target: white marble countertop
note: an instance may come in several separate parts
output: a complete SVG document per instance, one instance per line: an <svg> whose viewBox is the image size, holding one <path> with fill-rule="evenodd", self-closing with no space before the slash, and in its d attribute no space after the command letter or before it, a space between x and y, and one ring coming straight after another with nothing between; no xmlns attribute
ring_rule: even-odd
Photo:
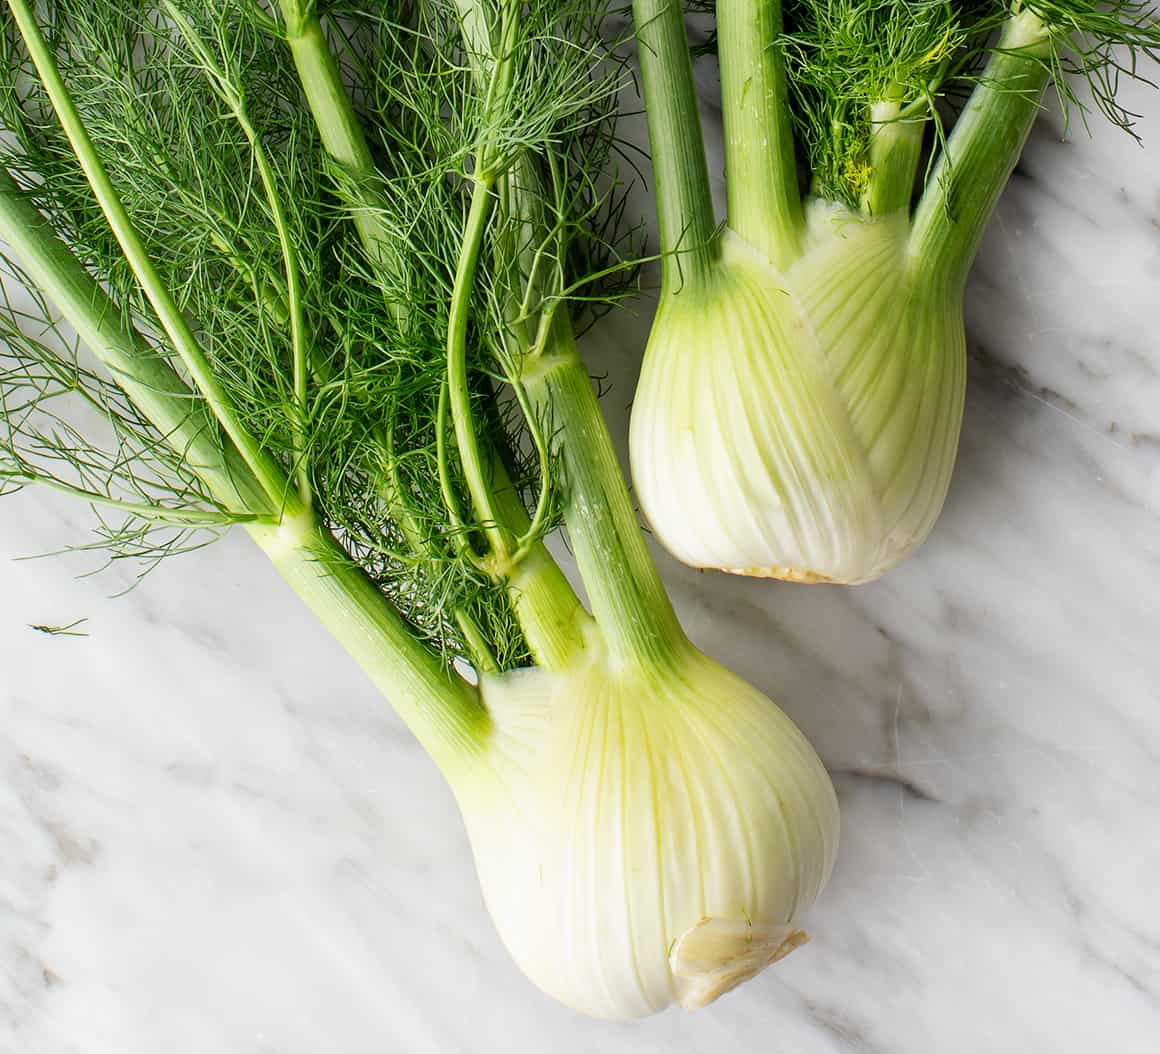
<svg viewBox="0 0 1160 1054"><path fill-rule="evenodd" d="M22 1054L375 1054L382 1052L793 1052L797 1054L1054 1054L1154 1052L1160 1032L1160 156L1160 94L1127 86L1147 148L1100 124L1062 143L1058 118L1042 118L988 237L969 290L970 387L959 463L946 511L926 547L881 583L852 589L739 581L662 563L685 625L698 644L773 695L807 732L836 776L845 837L833 882L806 921L814 943L707 1010L621 1026L582 1019L539 995L509 961L483 908L461 822L442 778L381 699L241 535L163 566L125 597L130 566L81 579L96 557L11 561L87 539L88 510L28 492L0 505L0 1049ZM623 318L588 342L591 366L616 382L605 406L620 434L647 318ZM29 627L82 619L87 637L46 636Z"/></svg>

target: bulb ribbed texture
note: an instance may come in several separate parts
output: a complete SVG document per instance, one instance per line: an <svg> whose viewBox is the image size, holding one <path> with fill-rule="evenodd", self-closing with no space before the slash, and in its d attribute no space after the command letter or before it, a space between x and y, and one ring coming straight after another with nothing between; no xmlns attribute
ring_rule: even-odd
<svg viewBox="0 0 1160 1054"><path fill-rule="evenodd" d="M959 297L936 293L932 282L907 273L905 217L867 220L824 205L811 209L806 247L800 259L783 274L734 233L726 231L717 272L707 288L665 296L654 325L633 407L630 446L634 486L650 524L665 547L685 563L744 574L810 581L862 582L878 577L920 544L932 528L945 499L961 424L965 379L965 343Z"/></svg>
<svg viewBox="0 0 1160 1054"><path fill-rule="evenodd" d="M483 680L483 694L495 724L487 748L489 776L453 780L472 844L485 898L502 939L521 968L543 990L579 1012L617 1020L648 1015L676 1001L699 1007L759 971L802 941L794 922L819 893L832 868L838 831L837 804L829 778L806 738L768 698L688 645L679 659L661 671L611 666L596 646L566 672L521 671Z"/></svg>

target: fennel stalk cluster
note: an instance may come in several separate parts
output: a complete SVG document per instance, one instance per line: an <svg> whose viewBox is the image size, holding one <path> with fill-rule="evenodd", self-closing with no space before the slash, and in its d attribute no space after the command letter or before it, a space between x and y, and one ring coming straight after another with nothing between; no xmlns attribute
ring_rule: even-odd
<svg viewBox="0 0 1160 1054"><path fill-rule="evenodd" d="M149 563L237 525L384 693L446 776L463 810L487 902L500 935L530 979L570 1006L601 1017L639 1017L674 1002L702 1006L801 943L796 921L823 888L835 855L838 810L830 780L810 745L771 701L695 649L683 633L647 549L575 338L575 327L620 297L630 265L618 226L624 196L609 170L623 65L602 38L606 12L591 0L419 2L375 9L298 0L263 3L156 0L7 0L0 56L0 232L10 298L3 313L1 475L6 490L39 483L81 498L98 514L98 544ZM565 526L587 597L585 608L543 543Z"/></svg>

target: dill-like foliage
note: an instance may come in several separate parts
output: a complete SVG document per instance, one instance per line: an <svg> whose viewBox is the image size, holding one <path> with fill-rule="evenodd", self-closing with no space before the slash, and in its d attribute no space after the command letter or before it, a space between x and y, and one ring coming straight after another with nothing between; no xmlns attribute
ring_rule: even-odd
<svg viewBox="0 0 1160 1054"><path fill-rule="evenodd" d="M5 258L0 266L0 495L36 482L89 502L97 516L95 548L106 550L112 558L133 557L148 571L163 556L199 547L227 526L248 519L221 506L190 467L108 376L101 375L16 264Z"/></svg>
<svg viewBox="0 0 1160 1054"><path fill-rule="evenodd" d="M934 113L934 101L942 96L949 82L963 73L976 55L968 46L979 25L973 13L939 0L808 0L793 5L786 14L789 29L782 41L798 131L808 159L815 192L824 197L856 204L870 177L871 106L883 100L925 103L924 116Z"/></svg>
<svg viewBox="0 0 1160 1054"><path fill-rule="evenodd" d="M1025 6L1056 31L1061 42L1053 51L1048 61L1053 83L1067 113L1076 110L1086 122L1088 104L1073 86L1077 80L1086 86L1094 107L1109 121L1132 134L1136 115L1127 110L1116 98L1120 78L1146 80L1140 68L1142 58L1160 62L1160 11L1150 3L1132 0L1028 0Z"/></svg>
<svg viewBox="0 0 1160 1054"><path fill-rule="evenodd" d="M784 32L779 43L784 59L792 115L815 194L857 208L870 174L870 146L875 127L870 108L883 101L898 103L902 120L930 122L933 152L945 145L944 121L952 120L979 79L987 56L997 47L1000 28L1023 9L1035 13L1052 32L1053 45L1045 62L1065 113L1078 112L1083 120L1092 106L1113 123L1131 132L1135 117L1116 100L1119 78L1143 78L1138 59L1160 55L1160 24L1155 6L1143 0L793 0L783 4ZM716 0L687 0L686 9L695 16L714 11ZM714 36L693 46L694 55L714 52Z"/></svg>
<svg viewBox="0 0 1160 1054"><path fill-rule="evenodd" d="M620 187L603 176L615 145L614 116L622 69L600 34L605 8L596 0L561 0L529 5L507 45L513 85L497 106L456 3L399 4L336 2L320 10L377 168L373 185L354 185L322 149L273 5L216 0L170 6L163 0L57 0L40 17L65 85L133 223L244 427L310 500L315 513L394 603L417 635L450 655L472 656L465 630L482 639L499 669L527 662L528 651L503 583L481 565L474 522L448 519L441 470L464 509L470 508L457 464L441 455L440 398L446 379L448 309L473 177L483 157L498 176L497 195L520 194L521 208L498 211L472 293L468 375L476 424L497 490L532 542L557 525L550 422L535 420L520 395L518 376L548 314L565 302L598 306L621 294L626 274ZM157 557L203 540L204 532L258 515L225 510L109 376L80 362L74 339L35 298L32 311L3 311L3 428L0 470L11 486L39 480L71 490L104 509L98 540L119 555ZM186 376L171 341L110 229L9 15L0 36L0 161L141 336ZM373 214L391 247L390 261L369 256L350 220L352 213ZM92 441L92 421L58 411L66 399L86 405L109 435L104 445ZM499 32L501 5L480 2L476 34Z"/></svg>
<svg viewBox="0 0 1160 1054"><path fill-rule="evenodd" d="M898 102L907 119L932 121L936 146L945 143L942 120L955 113L979 78L986 56L998 46L998 30L1021 9L1030 9L1052 32L1053 45L1046 61L1065 109L1086 113L1087 102L1074 88L1077 78L1085 82L1095 106L1113 123L1130 130L1132 118L1116 100L1116 78L1121 74L1135 77L1137 51L1155 57L1160 35L1154 8L1134 0L1066 0L1013 4L1006 0L793 0L786 7L786 32L782 40L795 120L818 195L856 206L869 176L869 148L874 129L870 108L879 101Z"/></svg>

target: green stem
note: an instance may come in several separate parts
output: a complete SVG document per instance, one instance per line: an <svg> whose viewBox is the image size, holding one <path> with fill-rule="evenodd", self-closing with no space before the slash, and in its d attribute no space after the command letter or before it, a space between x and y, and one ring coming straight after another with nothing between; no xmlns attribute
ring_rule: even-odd
<svg viewBox="0 0 1160 1054"><path fill-rule="evenodd" d="M267 514L269 507L258 484L228 440L224 440L201 399L180 380L170 365L133 330L126 327L120 311L61 241L4 169L0 169L0 236L33 283L51 300L93 353L106 366L135 405L164 435L169 444L227 507L245 516ZM386 598L310 518L300 516L281 525L251 524L246 527L295 589L398 708L423 745L436 757L457 758L475 750L485 734L488 718L475 692L453 677L429 649L416 640ZM135 514L148 516L152 510L133 508Z"/></svg>
<svg viewBox="0 0 1160 1054"><path fill-rule="evenodd" d="M785 270L799 254L804 221L801 198L798 188L793 129L789 109L784 63L778 41L783 30L780 0L717 0L717 21L729 226L768 257L778 267Z"/></svg>
<svg viewBox="0 0 1160 1054"><path fill-rule="evenodd" d="M18 483L41 486L95 506L111 509L124 515L180 527L217 526L222 527L241 522L252 522L258 518L252 514L243 513L237 514L202 508L176 508L118 499L108 495L78 487L57 479L32 473L24 474L0 470L0 478L8 479Z"/></svg>
<svg viewBox="0 0 1160 1054"><path fill-rule="evenodd" d="M494 56L486 10L479 0L454 0L458 15L460 30L474 79L478 85L482 85L494 64Z"/></svg>
<svg viewBox="0 0 1160 1054"><path fill-rule="evenodd" d="M255 159L273 216L280 243L287 283L287 297L292 355L293 417L291 423L294 465L300 500L305 508L311 507L313 500L310 476L308 422L309 347L305 326L302 280L297 254L266 153L248 121L242 120L243 125L254 149Z"/></svg>
<svg viewBox="0 0 1160 1054"><path fill-rule="evenodd" d="M538 313L533 306L542 300L547 277L540 273L546 269L542 261L545 254L560 243L560 226L558 221L548 228L542 201L537 191L539 179L526 156L517 159L497 184L497 211L510 221L502 227L495 253L496 262L504 268L506 294L503 306L506 342L514 359L533 341Z"/></svg>
<svg viewBox="0 0 1160 1054"><path fill-rule="evenodd" d="M483 634L478 622L463 607L458 607L453 611L452 616L462 636L472 666L480 674L496 674L501 672L500 668L490 644Z"/></svg>
<svg viewBox="0 0 1160 1054"><path fill-rule="evenodd" d="M571 325L562 312L557 315L548 351L530 366L523 377L531 398L558 430L563 474L564 514L569 537L594 615L615 661L666 663L687 642L644 540L610 436L589 377L577 353Z"/></svg>
<svg viewBox="0 0 1160 1054"><path fill-rule="evenodd" d="M202 64L206 78L232 114L248 143L279 241L287 287L287 303L291 345L293 405L290 424L293 461L300 499L304 508L310 508L313 499L310 478L307 426L308 382L308 348L305 327L301 273L297 252L269 156L261 139L249 118L240 90L220 68L214 55L191 22L176 6L172 0L165 0L166 11Z"/></svg>
<svg viewBox="0 0 1160 1054"><path fill-rule="evenodd" d="M549 669L559 669L567 666L586 645L588 627L592 621L559 566L551 556L541 540L528 547L508 577L508 592L536 663ZM502 462L493 458L492 471L493 491L498 511L503 521L514 534L525 534L529 528L528 515L523 501Z"/></svg>
<svg viewBox="0 0 1160 1054"><path fill-rule="evenodd" d="M882 100L871 107L872 130L870 148L871 176L862 200L862 212L877 218L909 207L915 181L926 120L900 117L903 108L897 100Z"/></svg>
<svg viewBox="0 0 1160 1054"><path fill-rule="evenodd" d="M536 406L520 406L559 426L563 437L567 497L564 516L594 611L610 642L623 659L667 654L674 640L683 640L673 611L645 548L612 445L590 383L577 354L569 323L560 310L547 353L525 361L521 374L511 380ZM534 544L515 567L509 580L512 596L537 662L551 669L565 667L584 646L592 620L541 542ZM496 207L521 230L541 229L535 173L521 159L503 176L497 194L481 182L474 189L456 284L459 291L466 264L477 266L478 249L473 247L492 207ZM491 50L477 0L458 0L461 24L479 79L483 76ZM491 491L504 523L518 536L528 528L523 502L499 465ZM511 286L537 281L529 252L521 245L523 260L513 251L506 262ZM506 339L520 345L528 329L522 323L508 328ZM509 323L523 313L512 308L518 298L513 294L504 308ZM481 175L487 171L487 157L480 159ZM470 286L463 284L465 312Z"/></svg>
<svg viewBox="0 0 1160 1054"><path fill-rule="evenodd" d="M493 134L487 135L475 158L476 174L453 287L448 326L448 379L450 402L459 454L477 519L481 519L501 577L505 579L519 620L537 663L553 670L567 665L584 645L584 626L589 619L569 583L541 541L519 543L521 538L531 537L539 525L529 523L526 511L501 462L486 464L479 451L467 379L466 332L472 294L486 230L496 206L528 204L527 188L518 188L492 167L498 164ZM483 127L493 129L508 102L514 76L515 43L521 6L511 0L501 0L498 44L492 43L484 10L477 0L457 0L460 23L478 89L487 93ZM506 175L525 169L522 159L515 159ZM510 379L524 405L518 376ZM518 266L518 258L498 263ZM518 335L513 330L504 335L509 341ZM497 192L496 179L504 181Z"/></svg>
<svg viewBox="0 0 1160 1054"><path fill-rule="evenodd" d="M373 266L398 270L397 256L389 230L383 222L380 202L381 180L312 3L301 0L280 0L288 42L301 84L325 150L351 183L362 190L368 207L356 210L352 220ZM573 590L542 544L537 542L513 572L508 586L516 612L535 659L550 667L564 665L582 644L581 626L587 616ZM491 493L499 513L494 522L518 535L528 519L521 500L503 474L496 473ZM462 0L460 7L466 30L470 32L473 64L489 51L485 24L476 0ZM475 624L460 625L473 652L486 665L490 654ZM390 304L400 322L406 317L406 305ZM486 481L482 458L475 461Z"/></svg>
<svg viewBox="0 0 1160 1054"><path fill-rule="evenodd" d="M679 0L634 0L633 13L648 124L661 254L665 255L662 271L662 293L701 285L708 277L716 258L715 219L687 36Z"/></svg>
<svg viewBox="0 0 1160 1054"><path fill-rule="evenodd" d="M1040 109L1040 100L1050 76L1046 59L1050 53L1050 36L1036 15L1026 11L1010 19L935 168L915 214L909 244L909 258L913 269L932 275L952 290L961 290L992 211L1017 162Z"/></svg>
<svg viewBox="0 0 1160 1054"><path fill-rule="evenodd" d="M491 183L479 179L474 184L451 295L447 336L447 368L449 405L459 458L475 513L493 553L502 563L511 556L510 536L496 510L491 487L475 433L467 366L467 326L476 271L491 210L495 199Z"/></svg>
<svg viewBox="0 0 1160 1054"><path fill-rule="evenodd" d="M328 44L313 0L280 0L287 42L305 96L319 133L323 148L341 172L357 204L352 211L352 219L373 270L396 280L403 273L394 236L382 219L385 206L382 181L334 56ZM401 323L407 316L406 305L392 301L388 305Z"/></svg>
<svg viewBox="0 0 1160 1054"><path fill-rule="evenodd" d="M567 579L544 545L540 543L531 549L510 574L507 585L515 611L536 664L552 671L566 668L586 646L591 617L583 607Z"/></svg>
<svg viewBox="0 0 1160 1054"><path fill-rule="evenodd" d="M332 537L309 516L285 519L278 527L252 526L247 530L291 587L358 663L395 708L418 740L444 772L477 756L489 728L489 718L477 692L453 674L433 652L419 642L373 582L339 548Z"/></svg>
<svg viewBox="0 0 1160 1054"><path fill-rule="evenodd" d="M528 513L502 467L486 463L479 449L467 377L466 330L473 285L487 223L496 198L490 183L479 181L473 189L451 299L448 327L448 393L459 458L474 509L491 547L497 572L506 581L524 634L537 661L552 669L564 666L583 645L581 626L586 616L574 591L541 543L527 546L519 555L512 550L513 537L528 526ZM513 499L502 503L498 497L501 491Z"/></svg>
<svg viewBox="0 0 1160 1054"><path fill-rule="evenodd" d="M271 501L292 511L298 504L276 462L243 427L235 407L214 373L186 319L157 270L137 230L124 207L59 73L55 58L25 0L7 0L45 90L93 192L135 276L194 383Z"/></svg>
<svg viewBox="0 0 1160 1054"><path fill-rule="evenodd" d="M222 437L220 429L201 398L185 384L162 355L125 322L122 312L81 264L7 172L0 167L0 239L9 247L30 279L58 309L83 342L108 369L118 385L158 430L187 466L202 479L225 508L243 514L269 515L273 508L243 459L230 441Z"/></svg>

